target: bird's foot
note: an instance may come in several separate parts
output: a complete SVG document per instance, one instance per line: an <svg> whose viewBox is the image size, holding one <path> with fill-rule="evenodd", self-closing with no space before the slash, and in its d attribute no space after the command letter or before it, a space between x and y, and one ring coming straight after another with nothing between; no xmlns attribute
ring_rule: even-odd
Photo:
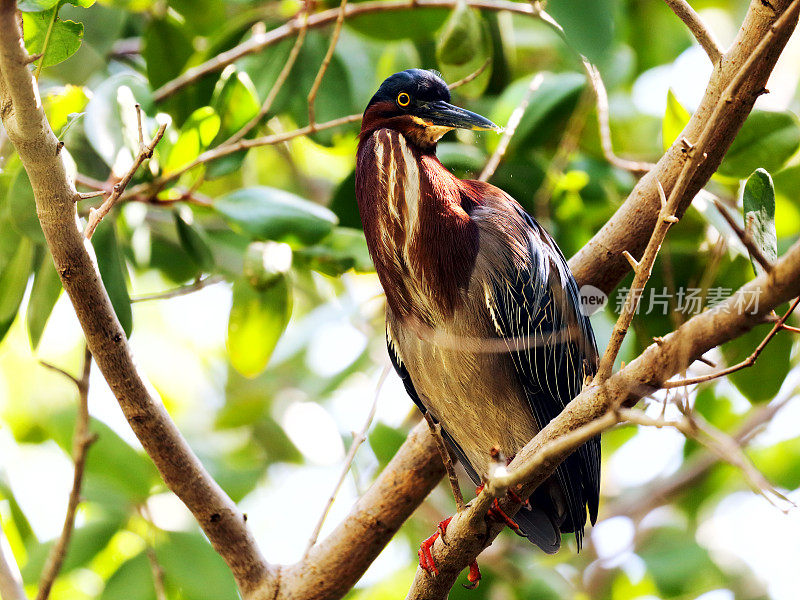
<svg viewBox="0 0 800 600"><path fill-rule="evenodd" d="M469 566L468 580L469 584L462 584L464 588L469 589L473 589L477 588L480 582L481 578L481 573L476 559Z"/></svg>
<svg viewBox="0 0 800 600"><path fill-rule="evenodd" d="M523 500L518 494L511 489L508 489L507 492L508 497L513 501L518 503L524 506L530 506L530 501L527 499Z"/></svg>
<svg viewBox="0 0 800 600"><path fill-rule="evenodd" d="M436 540L441 536L444 543L444 535L452 517L448 518L440 522L435 533L421 543L418 553L420 567L430 574L436 576L439 572L434 560L431 550Z"/></svg>
<svg viewBox="0 0 800 600"><path fill-rule="evenodd" d="M506 525L515 533L521 537L526 537L517 523L502 510L497 499L495 498L487 512L487 517L491 518L496 521ZM522 499L515 493L508 489L507 495L514 501L523 504ZM482 484L476 488L476 493L480 494L484 487L484 484Z"/></svg>

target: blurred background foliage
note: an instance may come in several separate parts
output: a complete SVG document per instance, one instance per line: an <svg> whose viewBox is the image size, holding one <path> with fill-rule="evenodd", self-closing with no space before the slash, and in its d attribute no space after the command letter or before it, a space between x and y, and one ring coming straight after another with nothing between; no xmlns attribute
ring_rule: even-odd
<svg viewBox="0 0 800 600"><path fill-rule="evenodd" d="M199 80L157 103L153 91L189 68L297 14L300 3L239 0L24 0L25 41L31 54L44 51L39 78L42 100L71 168L90 187L122 176L138 150L135 101L144 109L146 136L168 121L167 134L132 183L135 191L99 227L92 241L100 272L142 370L214 477L244 509L268 560L288 562L299 559L338 474L347 447L366 416L384 365L383 300L361 233L353 189L357 123L239 152L191 170L161 187L151 185L223 142L255 116L290 54L294 39L282 41ZM483 74L454 92L454 101L504 124L523 96L534 73L545 74L493 179L545 223L570 257L607 221L633 187L636 177L609 165L600 147L594 99L575 50L597 63L609 91L612 138L618 156L653 162L676 137L700 99L712 66L676 17L660 0L551 0L546 7L565 29L568 45L549 27L535 18L467 8L378 12L347 20L315 104L318 122L360 112L384 77L409 67L437 68L451 83L490 61ZM797 510L784 514L748 490L739 472L708 459L704 449L673 431L627 427L604 434L601 518L578 556L573 541L551 558L506 533L482 556L483 582L475 592L454 587L451 599L797 598L800 526ZM49 547L60 529L71 479L70 450L76 403L74 385L38 364L42 359L78 373L83 350L80 330L44 246L26 173L3 134L0 179L0 518L29 590L33 592ZM53 599L155 600L154 576L163 576L167 597L194 600L237 598L232 578L180 503L170 494L133 437L101 375L92 373L89 404L98 441L90 450L77 529ZM732 434L768 402L789 403L750 443L750 455L775 485L800 500L800 403L792 399L800 382L796 339L781 333L753 368L690 392L689 400L713 425ZM800 236L800 128L797 120L800 43L788 46L764 95L707 190L741 213L741 183L757 168L765 168L774 183L778 256ZM746 253L702 193L662 249L649 289L672 297L666 309L642 310L619 358L626 361L688 316L675 301L677 289L699 288L707 301L715 288L733 290L753 276ZM377 417L322 533L330 530L400 445L417 416L393 373L380 393ZM453 507L448 487L440 486L399 533L348 598L374 600L403 597L413 576L417 545ZM331 39L331 27L308 31L296 64L265 119L249 136L290 131L308 123L306 97ZM438 155L458 176L475 178L500 140L496 135L459 131L443 138ZM692 3L727 46L732 40L748 5L744 0L699 0ZM710 355L719 365L743 359L764 336L767 325ZM620 303L614 298L592 318L601 348L607 340ZM696 476L664 497L664 480L688 473ZM97 199L80 202L82 218ZM322 0L316 10L339 6Z"/></svg>

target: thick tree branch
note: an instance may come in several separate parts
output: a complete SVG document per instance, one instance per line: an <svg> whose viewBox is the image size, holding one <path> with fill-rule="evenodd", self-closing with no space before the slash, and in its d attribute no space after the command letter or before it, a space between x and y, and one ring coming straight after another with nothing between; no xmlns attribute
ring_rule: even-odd
<svg viewBox="0 0 800 600"><path fill-rule="evenodd" d="M735 42L713 72L702 101L682 133L653 169L639 181L626 201L607 224L570 261L570 266L579 283L589 282L609 294L630 268L622 252L627 251L636 257L640 256L649 239L661 207L656 182L660 181L669 195L674 186L689 150L681 143L682 138L694 142L719 104L715 129L710 134L705 150L706 158L693 175L681 197L677 215L681 217L695 195L705 184L718 166L759 95L763 92L770 74L797 22L796 10L790 0L773 1L770 9L759 0L753 0ZM723 93L741 71L744 77L735 95L723 98ZM793 6L782 26L773 30L776 20ZM767 41L763 53L753 54L765 36Z"/></svg>
<svg viewBox="0 0 800 600"><path fill-rule="evenodd" d="M84 245L84 239L77 226L75 202L76 190L67 175L59 150L59 142L49 125L39 102L33 77L27 65L28 60L16 16L16 4L11 0L1 0L0 7L0 103L3 123L19 155L31 181L41 226L64 287L71 300L95 361L112 389L129 423L169 487L189 508L215 548L230 566L245 599L268 597L271 591L265 583L273 580L274 569L265 562L245 524L243 515L210 476L193 453L159 400L151 396L145 383L136 370L125 335L116 317L96 269Z"/></svg>

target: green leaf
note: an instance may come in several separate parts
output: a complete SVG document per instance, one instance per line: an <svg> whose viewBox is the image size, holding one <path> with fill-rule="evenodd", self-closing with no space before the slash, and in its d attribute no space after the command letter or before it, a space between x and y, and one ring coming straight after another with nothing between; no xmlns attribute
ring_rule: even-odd
<svg viewBox="0 0 800 600"><path fill-rule="evenodd" d="M777 237L775 225L775 193L772 180L769 173L763 169L757 169L747 180L742 191L742 197L745 228L766 259L772 262L777 261ZM760 275L764 269L751 255L751 262L756 275Z"/></svg>
<svg viewBox="0 0 800 600"><path fill-rule="evenodd" d="M138 130L134 105L139 102L144 113L148 115L153 109L152 93L143 77L127 73L107 78L94 89L92 97L87 106L84 127L85 134L94 151L103 159L108 167L113 167L121 152L127 153L131 160L138 150ZM145 136L152 132L146 131Z"/></svg>
<svg viewBox="0 0 800 600"><path fill-rule="evenodd" d="M389 426L381 422L377 422L368 436L369 443L382 468L392 459L406 439L406 435L396 429Z"/></svg>
<svg viewBox="0 0 800 600"><path fill-rule="evenodd" d="M37 214L34 194L26 169L20 168L13 179L8 199L8 213L15 228L21 233L35 242L44 243L45 239Z"/></svg>
<svg viewBox="0 0 800 600"><path fill-rule="evenodd" d="M335 214L338 220L340 226L358 229L362 229L362 224L355 194L355 171L352 171L336 188L330 201L329 207Z"/></svg>
<svg viewBox="0 0 800 600"><path fill-rule="evenodd" d="M130 504L139 504L147 499L153 486L159 482L158 474L150 459L132 447L102 421L91 418L89 430L98 437L87 453L85 469L88 487L112 488L123 495ZM41 419L41 425L45 429L48 439L52 439L67 455L72 452L74 429L77 412L74 406L48 414ZM28 441L23 435L19 441L23 442Z"/></svg>
<svg viewBox="0 0 800 600"><path fill-rule="evenodd" d="M765 476L769 481L775 485L788 490L794 490L800 487L800 436L777 443L771 447L753 449L748 453L755 465Z"/></svg>
<svg viewBox="0 0 800 600"><path fill-rule="evenodd" d="M24 33L24 39L27 50L32 55L44 52L44 56L40 60L44 68L62 62L74 54L80 48L84 30L83 24L68 20L64 21L55 16L58 10L57 5L49 10L34 13L28 12L23 13Z"/></svg>
<svg viewBox="0 0 800 600"><path fill-rule="evenodd" d="M647 567L648 572L653 578L663 597L683 596L701 582L704 589L711 587L714 581L722 578L718 568L710 558L707 551L696 543L691 533L673 528L663 528L651 533L644 546L639 552Z"/></svg>
<svg viewBox="0 0 800 600"><path fill-rule="evenodd" d="M118 245L114 220L108 217L97 228L91 240L97 258L98 268L115 312L126 335L130 337L132 329L132 313L129 294L127 287L127 274L124 260Z"/></svg>
<svg viewBox="0 0 800 600"><path fill-rule="evenodd" d="M25 544L38 542L28 519L18 502L8 482L5 477L5 473L0 473L0 498L4 499L8 503L11 517L20 537Z"/></svg>
<svg viewBox="0 0 800 600"><path fill-rule="evenodd" d="M48 10L56 6L61 0L20 0L17 4L17 8L23 12L40 12Z"/></svg>
<svg viewBox="0 0 800 600"><path fill-rule="evenodd" d="M116 519L109 519L95 522L74 529L61 571L62 575L86 564L108 545L108 543L120 527L120 521ZM28 561L21 570L22 577L25 584L31 584L36 582L41 573L50 550L54 544L54 540L42 543L33 543L28 549Z"/></svg>
<svg viewBox="0 0 800 600"><path fill-rule="evenodd" d="M178 589L185 600L237 600L239 597L233 576L221 557L216 553L204 537L200 533L166 532L164 541L157 544L155 550L158 562L163 569L166 582Z"/></svg>
<svg viewBox="0 0 800 600"><path fill-rule="evenodd" d="M748 117L729 149L718 170L719 175L740 179L746 178L758 168L762 168L769 172L775 172L781 169L800 147L800 122L791 112L771 112L754 110Z"/></svg>
<svg viewBox="0 0 800 600"><path fill-rule="evenodd" d="M690 120L691 115L680 103L670 88L667 95L667 103L664 117L662 123L662 138L664 152L673 144Z"/></svg>
<svg viewBox="0 0 800 600"><path fill-rule="evenodd" d="M460 2L453 11L438 40L436 50L437 60L445 80L453 82L463 78L480 68L483 63L492 56L492 42L488 27L477 10L469 8ZM487 69L472 81L460 87L457 93L467 97L477 97L484 91L491 78L491 69Z"/></svg>
<svg viewBox="0 0 800 600"><path fill-rule="evenodd" d="M216 200L214 207L221 215L244 231L258 239L270 239L302 244L314 244L330 233L337 221L336 216L328 209L282 190L266 187L241 188Z"/></svg>
<svg viewBox="0 0 800 600"><path fill-rule="evenodd" d="M448 19L449 13L446 9L426 9L403 14L395 12L383 12L367 13L346 19L347 26L361 33L382 41L398 40L402 39L423 40L431 38L434 34Z"/></svg>
<svg viewBox="0 0 800 600"><path fill-rule="evenodd" d="M233 287L233 302L229 318L227 344L230 360L233 367L246 377L254 377L266 368L273 351L289 320L291 313L291 296L286 278L282 277L265 290L257 290L245 280L235 281Z"/></svg>
<svg viewBox="0 0 800 600"><path fill-rule="evenodd" d="M366 243L364 235L361 230L338 227L317 245L302 249L297 252L298 258L307 262L308 267L334 277L337 277L351 269L357 272L370 272L375 270Z"/></svg>
<svg viewBox="0 0 800 600"><path fill-rule="evenodd" d="M149 20L142 37L143 46L142 53L146 65L148 79L153 89L159 87L177 76L183 69L187 62L194 52L191 39L187 36L185 28L168 15L166 18L156 18Z"/></svg>
<svg viewBox="0 0 800 600"><path fill-rule="evenodd" d="M119 567L108 579L99 600L157 600L154 584L152 567L146 554L143 552L122 563Z"/></svg>
<svg viewBox="0 0 800 600"><path fill-rule="evenodd" d="M49 253L45 252L35 274L26 316L27 327L31 346L34 351L38 346L48 319L62 291L62 286L60 278Z"/></svg>
<svg viewBox="0 0 800 600"><path fill-rule="evenodd" d="M237 70L233 64L225 68L216 85L212 99L211 105L222 120L217 140L222 141L238 131L254 117L259 113L260 105L255 87L247 73Z"/></svg>
<svg viewBox="0 0 800 600"><path fill-rule="evenodd" d="M547 12L562 26L567 41L573 48L585 56L593 63L601 65L608 61L613 44L615 4L614 0L551 0L547 5Z"/></svg>
<svg viewBox="0 0 800 600"><path fill-rule="evenodd" d="M61 138L66 132L66 127L85 109L90 97L87 94L87 90L81 87L68 84L65 86L47 94L43 102L49 122L54 132L58 132Z"/></svg>
<svg viewBox="0 0 800 600"><path fill-rule="evenodd" d="M451 65L463 65L472 59L476 53L480 51L484 40L484 33L480 13L476 10L470 8L464 3L459 3L453 10L444 27L437 41L437 58L440 63Z"/></svg>
<svg viewBox="0 0 800 600"><path fill-rule="evenodd" d="M766 402L774 398L781 387L791 368L790 357L793 345L791 336L777 334L766 346L752 367L731 373L728 378L748 400L754 403ZM771 325L767 324L755 328L720 347L728 365L734 365L748 357L771 329Z"/></svg>
<svg viewBox="0 0 800 600"><path fill-rule="evenodd" d="M209 146L219 131L220 125L220 118L212 107L206 106L195 110L186 121L181 129L181 133L172 148L164 168L164 174L176 171L195 160L203 150Z"/></svg>
<svg viewBox="0 0 800 600"><path fill-rule="evenodd" d="M34 257L34 245L29 239L22 238L15 253L0 275L0 340L3 339L17 316L17 312L22 301L32 269Z"/></svg>
<svg viewBox="0 0 800 600"><path fill-rule="evenodd" d="M546 75L542 83L532 96L509 147L509 153L513 154L516 149L541 144L553 136L561 134L560 124L566 121L573 110L586 84L584 77L575 73L561 73L563 74ZM531 79L527 77L511 84L504 91L492 111L490 119L496 123L504 125L527 91ZM487 138L487 146L491 152L499 144L500 136L492 135Z"/></svg>
<svg viewBox="0 0 800 600"><path fill-rule="evenodd" d="M206 271L212 270L214 266L214 257L202 233L187 221L183 217L178 210L174 210L173 214L178 236L181 244L188 254L201 270Z"/></svg>

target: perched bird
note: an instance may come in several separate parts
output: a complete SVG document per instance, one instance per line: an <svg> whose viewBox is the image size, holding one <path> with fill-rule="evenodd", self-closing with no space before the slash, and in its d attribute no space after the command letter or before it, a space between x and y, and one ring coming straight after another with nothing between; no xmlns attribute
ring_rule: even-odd
<svg viewBox="0 0 800 600"><path fill-rule="evenodd" d="M441 425L442 434L477 486L490 472L493 451L510 459L580 391L586 377L596 373L597 351L591 324L580 310L579 290L564 257L554 240L517 202L499 188L482 181L458 179L436 159L437 141L451 129L501 130L482 116L450 104L450 90L436 72L411 68L386 78L364 111L357 156L356 193L368 247L387 298L386 335L389 355L413 402ZM600 443L596 437L573 453L537 491L514 517L522 533L549 554L559 550L562 532L574 532L580 547L588 509L592 524L596 519L599 489Z"/></svg>

